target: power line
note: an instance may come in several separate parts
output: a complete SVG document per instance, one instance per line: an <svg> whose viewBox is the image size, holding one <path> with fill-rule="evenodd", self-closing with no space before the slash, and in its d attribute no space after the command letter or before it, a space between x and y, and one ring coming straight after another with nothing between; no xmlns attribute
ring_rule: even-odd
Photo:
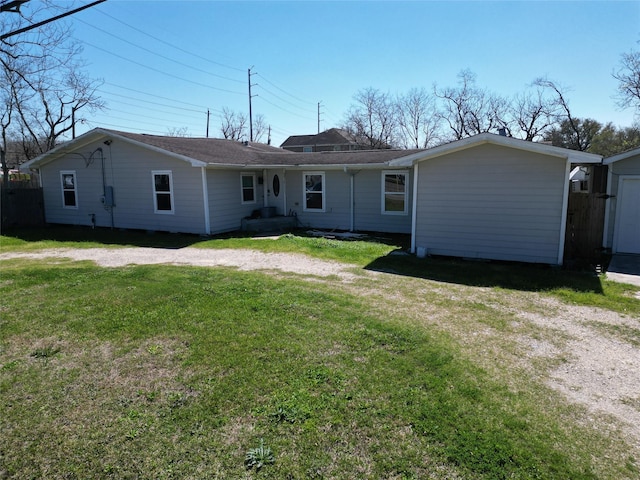
<svg viewBox="0 0 640 480"><path fill-rule="evenodd" d="M63 18L86 9L104 2L105 0L98 0L94 2L64 13L51 18L28 26L17 30L12 32L9 32L0 36L0 40L3 40L12 36L29 31L52 22Z"/></svg>
<svg viewBox="0 0 640 480"><path fill-rule="evenodd" d="M257 75L269 84L283 93L289 96L302 103L308 104L309 105L313 105L313 102L301 99L279 87L267 79L262 75L259 74Z"/></svg>
<svg viewBox="0 0 640 480"><path fill-rule="evenodd" d="M100 13L144 35L149 37L156 41L182 52L205 61L216 65L236 71L240 72L244 72L244 69L239 68L218 62L212 60L189 51L181 48L153 35L148 33L117 18L105 12L100 9L95 9Z"/></svg>
<svg viewBox="0 0 640 480"><path fill-rule="evenodd" d="M268 90L264 86L260 85L260 88L274 97L285 103L286 103L296 108L298 108L305 111L309 111L304 108L294 104Z"/></svg>
<svg viewBox="0 0 640 480"><path fill-rule="evenodd" d="M115 100L109 100L109 103L117 103L122 104L133 107L140 108L144 109L145 112L154 112L161 113L172 116L177 117L187 118L195 121L196 118L194 114L189 115L181 113L169 112L161 110L132 104L128 102ZM137 113L128 112L119 109L117 110L107 106L107 110L134 115L137 115ZM146 118L153 118L157 119L157 117L145 117ZM142 114L141 117L144 117Z"/></svg>
<svg viewBox="0 0 640 480"><path fill-rule="evenodd" d="M149 66L102 48L83 40L83 42L89 46L106 53L139 66L143 67L158 73L192 84L206 88L236 95L244 95L242 93L225 89L220 88L186 79L170 73L161 70L154 67Z"/></svg>
<svg viewBox="0 0 640 480"><path fill-rule="evenodd" d="M198 108L198 110L190 110L192 111L196 111L200 112L204 107L202 105L194 104L182 101L176 100L171 98L158 95L147 92L142 91L109 82L105 82L105 84L126 90L145 95L150 96L154 98L158 98L169 101ZM179 107L175 107L171 106L171 108L181 108Z"/></svg>
<svg viewBox="0 0 640 480"><path fill-rule="evenodd" d="M164 59L199 72L236 83L244 83L240 80L234 79L213 73L171 58L159 53L118 36L108 31L96 26L82 20L77 19L82 23L121 41L128 44Z"/></svg>
<svg viewBox="0 0 640 480"><path fill-rule="evenodd" d="M159 102L155 102L148 100L141 99L136 97L129 96L103 90L101 90L102 95L103 94L115 96L148 104L160 106L173 109L196 113L201 113L207 110L207 108L193 109L164 104ZM168 111L164 113L169 113Z"/></svg>
<svg viewBox="0 0 640 480"><path fill-rule="evenodd" d="M263 97L258 97L267 103L285 112L295 116L301 118L308 120L312 120L308 117L306 117L290 111L270 101Z"/></svg>

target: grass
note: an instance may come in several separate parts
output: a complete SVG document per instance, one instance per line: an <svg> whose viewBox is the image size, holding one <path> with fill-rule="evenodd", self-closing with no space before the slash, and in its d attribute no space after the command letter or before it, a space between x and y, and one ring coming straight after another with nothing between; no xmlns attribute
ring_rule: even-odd
<svg viewBox="0 0 640 480"><path fill-rule="evenodd" d="M410 321L391 297L383 299L387 309L381 309L378 301L329 284L221 269L151 266L102 269L85 262L63 262L52 266L27 260L4 260L0 285L3 301L0 345L1 477L6 478L456 478L486 479L515 478L565 479L634 478L639 468L616 433L580 424L578 408L516 368L497 376L444 330ZM461 302L432 296L424 306L425 320L436 307L463 324L488 323L504 329L507 322L491 321L492 309L474 301Z"/></svg>

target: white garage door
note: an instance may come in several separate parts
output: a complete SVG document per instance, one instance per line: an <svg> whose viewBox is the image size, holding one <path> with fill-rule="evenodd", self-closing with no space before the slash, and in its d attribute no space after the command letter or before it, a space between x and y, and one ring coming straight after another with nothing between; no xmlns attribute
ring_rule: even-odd
<svg viewBox="0 0 640 480"><path fill-rule="evenodd" d="M618 200L619 210L616 221L616 250L620 253L631 253L640 254L640 178L626 179L622 177L618 192Z"/></svg>

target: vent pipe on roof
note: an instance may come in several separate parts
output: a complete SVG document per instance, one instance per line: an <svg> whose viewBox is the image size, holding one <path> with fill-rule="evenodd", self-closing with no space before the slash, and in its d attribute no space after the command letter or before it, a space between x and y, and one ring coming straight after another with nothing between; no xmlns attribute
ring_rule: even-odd
<svg viewBox="0 0 640 480"><path fill-rule="evenodd" d="M505 127L501 127L497 129L500 136L504 136L505 137L507 136L506 129Z"/></svg>

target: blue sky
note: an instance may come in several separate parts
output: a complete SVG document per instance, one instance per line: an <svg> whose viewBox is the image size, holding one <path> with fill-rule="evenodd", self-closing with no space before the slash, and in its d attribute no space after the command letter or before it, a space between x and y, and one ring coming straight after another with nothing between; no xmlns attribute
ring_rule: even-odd
<svg viewBox="0 0 640 480"><path fill-rule="evenodd" d="M211 111L210 136L218 136L222 107L248 114L247 68L253 67L253 114L262 114L272 127L272 144L279 145L290 135L317 132L317 102L321 102L321 130L340 125L355 92L368 86L393 94L407 92L411 87L455 86L460 70L469 69L476 73L478 86L509 97L524 90L536 77L547 76L565 87L574 115L627 127L633 123L633 111L620 111L615 104L616 81L610 76L623 53L640 47L640 1L541 1L487 2L375 1L361 2L316 1L281 2L209 1L158 1L111 0L70 17L76 39L83 43L88 74L106 82L99 90L109 109L87 118L79 133L97 126L139 132L165 134L172 129L185 129L192 136L205 136L207 108Z"/></svg>

